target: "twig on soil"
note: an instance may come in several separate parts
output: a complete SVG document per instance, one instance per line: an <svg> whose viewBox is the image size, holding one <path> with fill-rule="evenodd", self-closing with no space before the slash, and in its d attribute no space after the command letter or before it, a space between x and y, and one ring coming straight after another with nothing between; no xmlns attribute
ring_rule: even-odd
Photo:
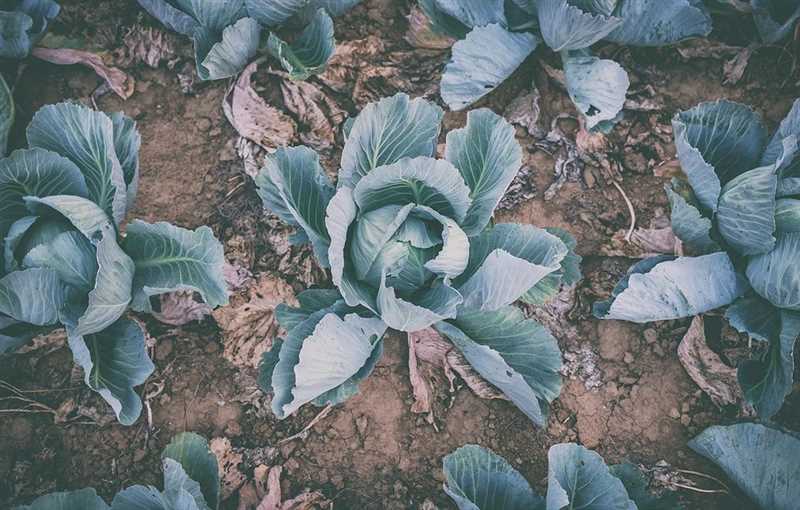
<svg viewBox="0 0 800 510"><path fill-rule="evenodd" d="M704 473L691 470L678 469L674 470L679 473L686 474L694 475L703 478L711 480L717 483L721 486L727 491L730 491L729 487L722 481L715 477L711 475Z"/></svg>
<svg viewBox="0 0 800 510"><path fill-rule="evenodd" d="M289 437L283 439L278 442L278 446L297 439L305 440L308 436L312 427L321 420L328 415L333 408L333 405L329 404L320 412L299 432Z"/></svg>
<svg viewBox="0 0 800 510"><path fill-rule="evenodd" d="M625 238L626 242L630 242L632 234L634 232L637 220L635 211L633 206L631 202L621 186L617 182L612 180L612 183L621 194L628 208L631 218L631 223Z"/></svg>
<svg viewBox="0 0 800 510"><path fill-rule="evenodd" d="M22 402L26 404L26 408L16 409L4 409L0 410L0 413L6 414L23 413L47 413L55 415L56 411L47 405L32 399L26 397L23 391L9 383L0 379L0 387L11 393L11 395L7 397L0 397L0 401L7 401L12 400Z"/></svg>

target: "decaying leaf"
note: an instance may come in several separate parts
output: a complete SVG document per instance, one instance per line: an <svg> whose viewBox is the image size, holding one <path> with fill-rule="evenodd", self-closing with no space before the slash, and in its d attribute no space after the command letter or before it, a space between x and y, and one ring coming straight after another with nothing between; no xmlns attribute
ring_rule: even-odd
<svg viewBox="0 0 800 510"><path fill-rule="evenodd" d="M424 11L418 5L414 5L410 13L407 17L409 26L405 36L405 40L414 47L423 49L440 50L445 50L450 48L457 40L444 34L436 33L431 27L430 21Z"/></svg>
<svg viewBox="0 0 800 510"><path fill-rule="evenodd" d="M661 211L657 211L656 217L652 219L648 228L636 228L630 236L630 241L626 240L627 230L623 229L616 232L605 246L599 250L602 255L613 257L644 258L665 254L670 255L683 255L683 246L680 240L674 234L670 225L670 219Z"/></svg>
<svg viewBox="0 0 800 510"><path fill-rule="evenodd" d="M724 364L717 354L707 346L704 328L704 321L702 316L696 316L678 347L678 356L685 370L694 381L710 398L716 405L721 406L740 403L743 398L735 369Z"/></svg>
<svg viewBox="0 0 800 510"><path fill-rule="evenodd" d="M252 282L249 288L232 297L230 305L214 310L213 315L222 330L224 348L223 355L226 359L238 367L257 367L264 351L270 349L273 337L277 334L279 326L273 315L274 309L279 303L295 303L294 295L290 286L280 278L267 274L262 274L258 279Z"/></svg>
<svg viewBox="0 0 800 510"><path fill-rule="evenodd" d="M280 478L282 473L282 466L269 467L262 465L255 468L254 475L256 492L260 500L255 510L310 510L328 508L332 506L331 502L325 498L323 494L317 491L311 492L305 492L296 497L289 500L283 500Z"/></svg>
<svg viewBox="0 0 800 510"><path fill-rule="evenodd" d="M160 295L160 310L152 313L155 318L163 323L175 326L181 326L194 321L201 321L212 312L212 308L205 303L194 300L194 291L184 290Z"/></svg>
<svg viewBox="0 0 800 510"><path fill-rule="evenodd" d="M381 38L374 36L369 36L364 39L343 42L337 45L336 53L331 59L325 72L319 76L320 80L337 92L344 93L352 89L358 78L358 75L362 69L368 67L372 58L383 53L385 44Z"/></svg>
<svg viewBox="0 0 800 510"><path fill-rule="evenodd" d="M504 115L509 122L517 126L523 127L529 134L538 139L544 137L546 133L538 124L541 111L539 104L540 94L534 83L532 86L532 92L515 98L505 109Z"/></svg>
<svg viewBox="0 0 800 510"><path fill-rule="evenodd" d="M115 93L123 99L129 98L135 90L135 81L132 77L119 69L105 64L100 55L86 51L62 48L55 49L51 48L37 47L32 50L32 55L42 60L59 65L73 65L78 64L86 66L94 70L97 75L102 78Z"/></svg>
<svg viewBox="0 0 800 510"><path fill-rule="evenodd" d="M152 68L157 68L164 61L168 67L172 68L177 61L176 49L177 45L177 37L173 34L167 32L156 27L147 27L137 24L128 29L123 37L123 46L120 50L121 56L117 59L120 66L127 67L140 62Z"/></svg>
<svg viewBox="0 0 800 510"><path fill-rule="evenodd" d="M462 378L467 385L477 396L487 399L507 399L504 395L496 388L483 379L472 367L460 352L456 350L452 344L432 328L426 329L413 333L415 353L418 359L443 369L451 385L452 392L456 373Z"/></svg>
<svg viewBox="0 0 800 510"><path fill-rule="evenodd" d="M723 68L723 74L724 76L723 85L735 85L742 79L749 63L751 57L755 49L755 45L750 45L749 47L743 48L732 58L724 63Z"/></svg>
<svg viewBox="0 0 800 510"><path fill-rule="evenodd" d="M431 391L428 381L424 378L420 372L416 352L416 333L407 333L407 339L409 350L409 376L415 401L411 408L412 412L418 414L426 414L429 422L433 421L432 410L432 400Z"/></svg>
<svg viewBox="0 0 800 510"><path fill-rule="evenodd" d="M247 478L241 470L240 465L243 460L243 454L234 449L229 439L221 437L210 440L209 446L213 454L217 457L219 468L219 473L221 489L220 495L221 500L225 500L233 494L246 482Z"/></svg>
<svg viewBox="0 0 800 510"><path fill-rule="evenodd" d="M273 150L278 147L289 145L296 132L296 126L293 120L283 112L265 102L252 87L252 75L258 70L258 61L249 64L231 87L223 101L223 110L227 118L240 135L254 142L267 150Z"/></svg>
<svg viewBox="0 0 800 510"><path fill-rule="evenodd" d="M334 101L317 86L305 81L283 79L280 84L285 107L296 119L301 126L299 137L302 143L318 150L324 150L329 148L333 145L337 126L341 125L347 115Z"/></svg>

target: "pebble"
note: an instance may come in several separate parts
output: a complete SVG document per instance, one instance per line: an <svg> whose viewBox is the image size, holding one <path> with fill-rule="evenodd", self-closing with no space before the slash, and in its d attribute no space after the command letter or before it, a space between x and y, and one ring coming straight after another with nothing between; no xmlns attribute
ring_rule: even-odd
<svg viewBox="0 0 800 510"><path fill-rule="evenodd" d="M665 355L664 349L659 345L655 345L653 348L653 352L658 356L663 358Z"/></svg>
<svg viewBox="0 0 800 510"><path fill-rule="evenodd" d="M622 376L619 378L619 382L625 385L632 385L636 384L637 380L636 378L628 376Z"/></svg>
<svg viewBox="0 0 800 510"><path fill-rule="evenodd" d="M211 128L212 124L209 118L201 117L195 121L195 125L198 130L203 132L207 131Z"/></svg>
<svg viewBox="0 0 800 510"><path fill-rule="evenodd" d="M680 416L680 421L683 426L688 427L691 423L691 418L688 414L684 414Z"/></svg>
<svg viewBox="0 0 800 510"><path fill-rule="evenodd" d="M674 419L680 419L681 415L679 411L676 407L674 407L669 410L669 416Z"/></svg>
<svg viewBox="0 0 800 510"><path fill-rule="evenodd" d="M658 338L657 332L653 329L646 329L643 334L646 342L649 344L653 344L657 342Z"/></svg>
<svg viewBox="0 0 800 510"><path fill-rule="evenodd" d="M627 364L633 364L635 360L634 355L630 352L626 352L623 357L623 361Z"/></svg>
<svg viewBox="0 0 800 510"><path fill-rule="evenodd" d="M138 449L134 451L133 458L134 463L137 463L143 460L146 456L146 450L142 449Z"/></svg>

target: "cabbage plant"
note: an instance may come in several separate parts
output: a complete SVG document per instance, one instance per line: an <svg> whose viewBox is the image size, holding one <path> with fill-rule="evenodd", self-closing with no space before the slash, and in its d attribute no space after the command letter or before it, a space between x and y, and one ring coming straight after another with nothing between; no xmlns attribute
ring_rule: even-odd
<svg viewBox="0 0 800 510"><path fill-rule="evenodd" d="M452 48L452 58L445 68L441 83L441 97L452 110L462 110L488 94L509 77L542 42L561 56L566 88L576 107L585 118L587 129L609 129L621 114L629 84L627 72L616 62L594 56L590 48L601 40L632 46L665 46L690 37L707 35L711 30L711 18L701 0L419 0L419 6L428 18L431 33L457 40Z"/></svg>
<svg viewBox="0 0 800 510"><path fill-rule="evenodd" d="M360 0L138 0L139 4L168 28L193 39L198 76L203 80L216 80L237 75L256 56L262 46L262 32L265 27L273 30L286 26L305 26L289 43L271 31L266 39L265 49L279 62L292 79L305 79L312 75L323 72L335 49L334 30L332 16L340 15L358 4Z"/></svg>
<svg viewBox="0 0 800 510"><path fill-rule="evenodd" d="M579 258L573 251L575 241L564 231L517 224L491 224L492 214L521 165L523 155L512 125L486 108L469 112L466 127L449 132L443 160L435 158L443 111L433 103L399 94L368 105L349 126L336 186L329 180L314 151L306 147L281 148L270 158L255 180L266 208L297 229L293 242L310 244L321 266L330 268L334 289L305 291L298 296L300 307L278 307L277 318L288 334L266 353L261 368L261 387L274 395L271 410L282 419L309 401L317 405L338 403L356 392L359 382L369 375L381 354L383 334L389 328L410 334L432 326L453 342L475 369L509 398L536 424L544 424L547 406L560 392L561 355L556 341L546 329L510 305L519 299L540 304L554 296L562 283L571 284L580 279Z"/></svg>
<svg viewBox="0 0 800 510"><path fill-rule="evenodd" d="M445 478L444 490L454 501L460 510L553 510L572 509L599 510L645 510L650 509L681 510L674 493L667 493L659 497L652 495L648 490L648 480L638 467L630 463L608 466L598 453L571 442L553 445L548 452L547 494L543 497L537 494L523 476L504 459L490 450L477 445L467 445L444 457L443 464Z"/></svg>
<svg viewBox="0 0 800 510"><path fill-rule="evenodd" d="M717 464L742 490L745 494L763 510L791 510L797 508L797 503L800 498L800 486L796 482L800 477L800 465L797 461L800 456L800 440L797 435L784 432L778 429L755 423L742 423L729 426L712 426L689 442L689 446L695 451Z"/></svg>
<svg viewBox="0 0 800 510"><path fill-rule="evenodd" d="M767 345L763 355L738 366L738 378L746 399L762 417L771 417L779 410L786 395L791 391L794 371L793 349L800 332L800 207L800 160L797 156L797 137L800 133L800 99L796 103L770 139L760 117L747 106L724 100L704 103L677 114L672 121L678 156L686 178L674 180L666 190L670 200L672 229L693 256L676 258L664 256L647 259L636 264L616 287L609 302L595 304L594 313L599 318L624 320L641 323L690 317L729 305L725 315L734 328Z"/></svg>
<svg viewBox="0 0 800 510"><path fill-rule="evenodd" d="M122 223L135 198L138 184L140 136L133 120L120 113L107 115L76 104L62 103L44 106L35 115L27 129L28 149L18 149L0 162L0 354L10 353L27 344L34 337L63 325L75 360L85 371L85 383L109 402L121 424L130 425L139 417L143 405L133 387L142 384L155 368L148 356L144 332L137 322L125 317L126 311L152 312L151 297L178 290L196 290L212 308L227 303L227 289L222 272L224 262L223 249L207 226L191 231L165 223L149 224L135 219L121 232Z"/></svg>
<svg viewBox="0 0 800 510"><path fill-rule="evenodd" d="M215 510L219 507L220 491L220 483L218 461L204 438L194 433L181 433L172 440L162 453L163 481L163 492L152 486L137 485L126 488L115 495L110 506L91 488L47 494L36 499L29 505L17 506L13 510L211 510Z"/></svg>
<svg viewBox="0 0 800 510"><path fill-rule="evenodd" d="M60 5L52 0L0 0L0 58L7 59L21 59L27 57L34 46L45 34L50 24L58 15L60 11Z"/></svg>

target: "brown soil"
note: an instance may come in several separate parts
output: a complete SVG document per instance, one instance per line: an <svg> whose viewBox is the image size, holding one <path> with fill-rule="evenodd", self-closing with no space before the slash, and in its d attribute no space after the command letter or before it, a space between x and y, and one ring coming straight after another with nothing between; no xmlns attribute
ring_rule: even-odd
<svg viewBox="0 0 800 510"><path fill-rule="evenodd" d="M152 412L152 429L145 415L132 428L116 425L103 401L84 387L66 346L57 343L0 361L0 378L21 389L39 391L26 394L58 412L40 414L0 413L0 506L26 502L45 492L92 486L108 499L121 488L136 483L160 484L159 452L176 432L187 430L230 439L235 464L227 483L234 488L250 477L258 463L283 463L286 492L292 496L306 488L320 490L340 508L419 508L427 500L444 509L453 507L441 489L441 457L465 443L480 443L507 457L539 490L545 490L547 448L558 441L578 441L599 451L611 463L625 459L651 466L663 459L674 467L721 475L716 468L687 449L686 441L706 426L736 420L737 409L717 409L687 376L677 358L676 347L689 321L676 321L646 326L598 321L590 316L591 303L605 297L632 260L608 255L612 236L629 225L627 206L607 177L616 176L633 203L641 227L669 209L662 189L668 178L655 176L652 168L674 154L668 122L674 112L705 100L725 97L753 105L774 128L798 93L789 47L757 50L741 83L723 87L722 59L682 59L674 49L607 50L630 71L635 91L652 85L650 97L664 104L657 112L632 112L609 137L609 145L581 175L572 176L550 201L542 198L553 180L554 160L520 127L517 134L527 153L527 177L517 184L530 191L499 214L499 220L566 228L576 236L585 274L565 311L555 307L527 310L550 325L565 354L568 377L545 430L538 430L508 402L480 400L464 386L451 395L440 373L434 408L435 427L410 411L412 400L404 339L397 334L387 339L384 358L356 397L335 408L305 439L278 445L278 441L301 430L319 410L308 406L282 422L270 414L267 397L255 388L255 369L239 369L222 358L222 339L214 320L174 329L143 316L154 342L156 371L143 389ZM234 153L235 132L221 114L226 82L195 84L193 94L185 94L177 77L185 59L172 69L132 64L125 69L136 78L136 92L127 102L107 93L98 100L100 110L123 110L136 118L143 138L140 195L131 217L170 221L190 228L208 223L225 242L229 257L256 273L273 273L300 290L310 283L329 284L304 251L286 248L286 231L264 215L252 184ZM368 101L400 90L437 99L438 77L446 55L412 50L403 39L409 1L369 0L336 22L339 42L364 40L363 84L352 94L330 91L341 108L353 114ZM125 30L138 23L153 24L131 0L110 0L90 9L77 0L66 1L56 33L87 37L108 50L118 48ZM22 110L15 141L31 114L43 104L71 98L85 100L100 83L93 73L77 67L64 68L32 62L21 77L17 98ZM564 92L549 80L536 58L530 58L515 77L479 105L501 112L535 80L541 91L539 127L549 131L550 119L562 112L573 113ZM688 509L746 508L738 496L680 493ZM721 18L715 37L744 47L752 34L749 20ZM800 421L800 399L793 395L776 421L795 429ZM444 131L464 124L465 113L447 113ZM334 149L322 154L332 172L342 143L338 140ZM177 37L178 55L190 55L188 41ZM223 508L237 508L238 493L231 490ZM540 51L543 61L554 63L553 56Z"/></svg>

